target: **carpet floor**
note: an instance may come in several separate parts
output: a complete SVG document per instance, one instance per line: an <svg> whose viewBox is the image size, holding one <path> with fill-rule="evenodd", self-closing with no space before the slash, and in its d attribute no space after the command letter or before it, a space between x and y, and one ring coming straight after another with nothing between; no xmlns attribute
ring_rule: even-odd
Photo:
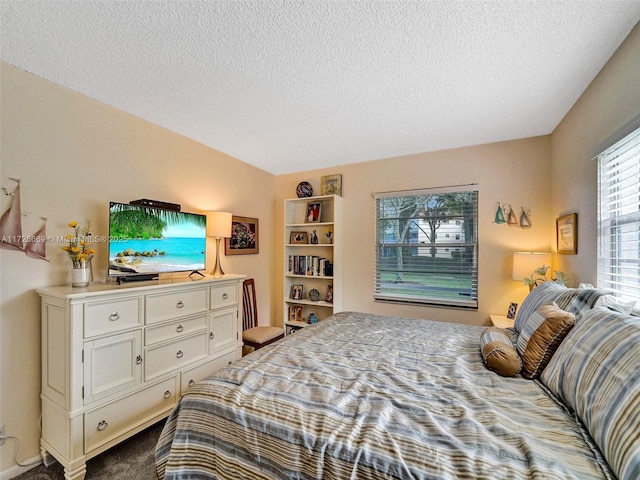
<svg viewBox="0 0 640 480"><path fill-rule="evenodd" d="M164 420L140 432L134 436L91 459L87 463L87 472L84 480L157 480L154 458L154 449L165 421ZM57 462L49 467L41 465L18 476L13 480L64 480L64 468Z"/></svg>

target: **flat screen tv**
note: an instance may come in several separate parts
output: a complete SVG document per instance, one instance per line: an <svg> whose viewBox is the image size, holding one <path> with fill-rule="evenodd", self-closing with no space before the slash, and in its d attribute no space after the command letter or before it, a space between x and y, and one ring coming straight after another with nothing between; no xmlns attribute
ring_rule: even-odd
<svg viewBox="0 0 640 480"><path fill-rule="evenodd" d="M161 274L180 272L197 272L206 268L206 215L160 209L147 206L110 202L109 215L109 276L125 281L157 278Z"/></svg>

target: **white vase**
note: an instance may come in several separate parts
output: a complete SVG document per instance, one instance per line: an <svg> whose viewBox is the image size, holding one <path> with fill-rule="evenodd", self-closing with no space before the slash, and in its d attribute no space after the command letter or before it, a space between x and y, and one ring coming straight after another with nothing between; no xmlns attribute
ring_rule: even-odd
<svg viewBox="0 0 640 480"><path fill-rule="evenodd" d="M83 262L79 262L71 268L71 283L72 287L85 287L89 285L89 283L93 281L92 264L90 260Z"/></svg>

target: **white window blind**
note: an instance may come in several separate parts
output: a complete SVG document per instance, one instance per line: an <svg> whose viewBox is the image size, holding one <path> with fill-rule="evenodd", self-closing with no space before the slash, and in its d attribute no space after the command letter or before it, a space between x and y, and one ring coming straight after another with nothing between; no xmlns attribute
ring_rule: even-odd
<svg viewBox="0 0 640 480"><path fill-rule="evenodd" d="M612 290L616 296L624 300L637 300L640 290L640 129L637 129L597 156L598 164L598 243L597 276L598 287Z"/></svg>
<svg viewBox="0 0 640 480"><path fill-rule="evenodd" d="M462 186L375 194L376 204L376 263L374 299L386 301L477 308L478 266L477 218L478 202L477 185Z"/></svg>

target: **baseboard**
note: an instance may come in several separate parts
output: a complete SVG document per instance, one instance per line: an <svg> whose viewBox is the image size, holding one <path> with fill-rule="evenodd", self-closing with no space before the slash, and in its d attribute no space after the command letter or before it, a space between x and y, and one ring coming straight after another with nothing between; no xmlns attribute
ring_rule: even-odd
<svg viewBox="0 0 640 480"><path fill-rule="evenodd" d="M8 480L16 477L38 466L42 463L42 457L39 455L37 455L21 463L28 464L28 466L23 466L15 465L12 467L5 470L0 471L0 480Z"/></svg>

